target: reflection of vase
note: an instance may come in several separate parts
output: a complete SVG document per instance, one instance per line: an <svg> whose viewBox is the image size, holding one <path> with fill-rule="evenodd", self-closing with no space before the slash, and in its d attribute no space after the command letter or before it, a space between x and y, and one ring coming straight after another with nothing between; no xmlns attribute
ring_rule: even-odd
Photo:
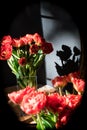
<svg viewBox="0 0 87 130"><path fill-rule="evenodd" d="M17 84L18 88L25 88L26 86L35 87L37 90L37 77L36 73L33 75L31 75L17 78Z"/></svg>

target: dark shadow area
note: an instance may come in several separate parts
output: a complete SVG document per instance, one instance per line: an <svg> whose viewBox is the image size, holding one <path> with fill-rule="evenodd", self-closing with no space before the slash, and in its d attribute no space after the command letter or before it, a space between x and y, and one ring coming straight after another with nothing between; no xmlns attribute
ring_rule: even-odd
<svg viewBox="0 0 87 130"><path fill-rule="evenodd" d="M58 51L56 51L56 56L60 58L61 64L60 66L56 61L55 64L56 70L57 72L60 76L65 75L66 75L72 72L79 71L80 65L80 58L77 57L81 55L81 54L80 50L75 46L73 48L73 53L71 49L71 48L66 45L62 45L61 49L62 47L62 50Z"/></svg>

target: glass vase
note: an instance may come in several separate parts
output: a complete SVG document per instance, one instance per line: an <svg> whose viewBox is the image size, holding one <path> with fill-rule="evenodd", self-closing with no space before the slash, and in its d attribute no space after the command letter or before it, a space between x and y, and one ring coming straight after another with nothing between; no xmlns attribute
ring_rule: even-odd
<svg viewBox="0 0 87 130"><path fill-rule="evenodd" d="M17 78L17 89L19 89L27 87L27 86L34 87L37 89L37 76L35 75L33 76L26 76Z"/></svg>

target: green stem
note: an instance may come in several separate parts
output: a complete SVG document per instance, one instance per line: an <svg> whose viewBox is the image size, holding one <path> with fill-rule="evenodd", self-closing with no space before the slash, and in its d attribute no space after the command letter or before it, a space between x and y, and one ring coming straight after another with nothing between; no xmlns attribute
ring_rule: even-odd
<svg viewBox="0 0 87 130"><path fill-rule="evenodd" d="M13 55L16 59L20 59L18 56L12 53L12 57Z"/></svg>
<svg viewBox="0 0 87 130"><path fill-rule="evenodd" d="M7 62L9 67L10 67L13 73L14 73L17 77L18 73L13 66L13 65L10 61L9 59Z"/></svg>
<svg viewBox="0 0 87 130"><path fill-rule="evenodd" d="M38 122L37 123L39 122L41 129L41 130L45 130L44 129L41 119L39 114L37 114L37 116Z"/></svg>
<svg viewBox="0 0 87 130"><path fill-rule="evenodd" d="M63 88L59 87L59 93L62 97L62 89Z"/></svg>
<svg viewBox="0 0 87 130"><path fill-rule="evenodd" d="M17 78L17 82L18 84L21 88L25 88L26 86L35 87L37 90L37 77L35 73L34 75L30 73L28 77L27 75L25 76L20 76Z"/></svg>
<svg viewBox="0 0 87 130"><path fill-rule="evenodd" d="M37 122L36 118L32 115L32 119L37 123Z"/></svg>

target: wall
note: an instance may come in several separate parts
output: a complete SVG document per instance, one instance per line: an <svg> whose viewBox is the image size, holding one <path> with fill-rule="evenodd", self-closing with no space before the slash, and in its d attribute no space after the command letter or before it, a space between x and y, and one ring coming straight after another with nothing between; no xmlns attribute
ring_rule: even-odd
<svg viewBox="0 0 87 130"><path fill-rule="evenodd" d="M79 50L81 51L81 47L80 36L78 28L75 23L72 17L67 10L63 9L60 5L56 5L46 2L42 2L41 5L41 15L42 25L43 35L45 38L46 39L53 44L54 51L50 54L46 56L46 61L45 59L46 67L46 75L47 83L48 85L52 85L50 80L54 78L55 76L62 75L69 73L73 71L77 71L79 67L80 55L80 53L77 57L76 55L74 60L73 58L74 54L74 50L75 46ZM71 56L69 53L68 55L70 55L70 57L67 57L67 60L64 60L62 65L61 57L57 56L57 51L60 53L59 51L61 50L62 51L61 53L65 55L67 55L67 51L64 53L63 52L62 45L64 45L71 50ZM57 63L57 67L59 64L59 68L57 69L56 70L56 66L55 62ZM68 64L67 68L66 65L66 64ZM78 62L77 64L77 60L79 60ZM64 67L66 68L63 68Z"/></svg>

